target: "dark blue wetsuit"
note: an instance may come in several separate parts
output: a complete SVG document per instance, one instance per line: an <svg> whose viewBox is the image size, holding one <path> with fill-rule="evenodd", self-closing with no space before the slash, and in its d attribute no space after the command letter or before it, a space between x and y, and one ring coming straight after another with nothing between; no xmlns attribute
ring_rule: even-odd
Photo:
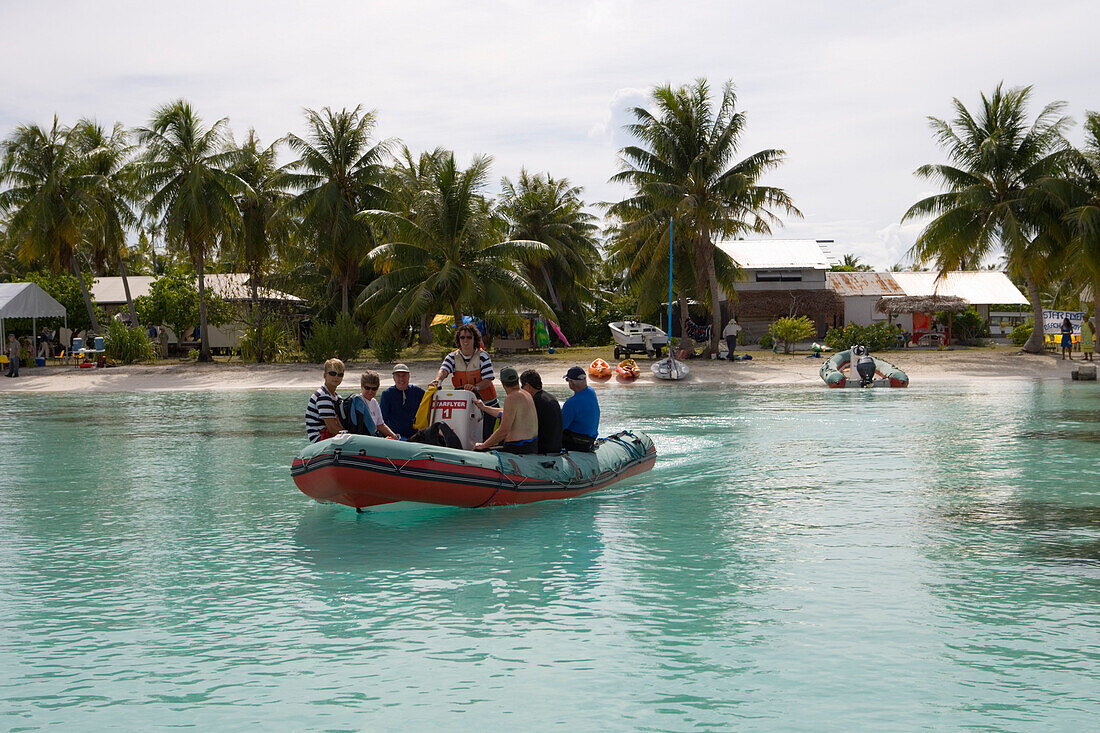
<svg viewBox="0 0 1100 733"><path fill-rule="evenodd" d="M599 430L600 409L595 391L590 387L586 387L566 400L562 407L562 422L563 426L562 449L568 450L591 451Z"/></svg>
<svg viewBox="0 0 1100 733"><path fill-rule="evenodd" d="M413 427L416 414L425 393L420 387L409 385L407 389L403 391L393 386L383 391L379 398L379 402L385 424L392 430L404 439L410 438L416 431Z"/></svg>

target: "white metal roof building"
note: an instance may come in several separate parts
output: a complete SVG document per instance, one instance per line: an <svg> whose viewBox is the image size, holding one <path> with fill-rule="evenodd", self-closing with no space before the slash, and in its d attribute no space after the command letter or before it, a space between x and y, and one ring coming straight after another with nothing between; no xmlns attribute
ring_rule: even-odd
<svg viewBox="0 0 1100 733"><path fill-rule="evenodd" d="M797 290L825 290L825 273L831 265L831 258L826 248L833 240L795 239L758 239L720 242L715 245L730 257L746 272L738 285L738 291Z"/></svg>
<svg viewBox="0 0 1100 733"><path fill-rule="evenodd" d="M224 299L234 301L249 300L248 274L244 273L205 274L205 286ZM92 294L97 304L105 306L114 306L126 303L125 291L121 277L102 277L96 279L92 286ZM132 298L148 295L153 282L158 278L154 276L139 276L127 277ZM274 289L261 287L257 290L260 300L278 301L290 303L304 303L303 299Z"/></svg>
<svg viewBox="0 0 1100 733"><path fill-rule="evenodd" d="M890 274L907 296L953 296L962 298L975 306L997 304L1022 305L1027 306L1029 301L1002 271L963 271L961 272L950 272L941 277L932 272L895 272Z"/></svg>

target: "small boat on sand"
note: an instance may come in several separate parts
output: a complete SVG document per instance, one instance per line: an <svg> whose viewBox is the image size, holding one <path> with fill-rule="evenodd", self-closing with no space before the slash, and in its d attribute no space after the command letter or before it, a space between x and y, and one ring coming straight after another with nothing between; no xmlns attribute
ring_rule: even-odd
<svg viewBox="0 0 1100 733"><path fill-rule="evenodd" d="M670 356L666 359L664 359L654 362L651 366L651 370L656 377L665 380L680 380L688 376L690 372L690 367L685 363L677 360Z"/></svg>
<svg viewBox="0 0 1100 733"><path fill-rule="evenodd" d="M605 380L610 378L614 372L613 368L604 360L597 358L590 365L587 371L590 378L597 380Z"/></svg>
<svg viewBox="0 0 1100 733"><path fill-rule="evenodd" d="M634 360L629 358L624 360L617 366L615 370L617 377L620 381L631 382L636 380L640 375L640 370Z"/></svg>
<svg viewBox="0 0 1100 733"><path fill-rule="evenodd" d="M906 373L894 365L884 360L872 357L868 354L865 347L855 347L836 353L822 364L819 374L829 388L857 387L882 387L903 388L908 386L909 379Z"/></svg>
<svg viewBox="0 0 1100 733"><path fill-rule="evenodd" d="M292 463L291 472L295 484L303 493L321 503L334 502L359 509L383 504L406 501L471 508L529 503L543 500L571 498L591 492L652 469L657 456L652 440L642 432L623 431L599 440L593 452L570 451L559 455L517 455L495 451L479 452L346 433L306 446Z"/></svg>

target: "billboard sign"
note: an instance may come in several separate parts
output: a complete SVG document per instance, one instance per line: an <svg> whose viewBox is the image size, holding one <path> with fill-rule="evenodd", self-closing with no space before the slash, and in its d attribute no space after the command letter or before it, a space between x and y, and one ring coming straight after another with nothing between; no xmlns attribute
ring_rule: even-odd
<svg viewBox="0 0 1100 733"><path fill-rule="evenodd" d="M1043 309L1043 318L1044 334L1053 335L1060 334L1063 320L1068 317L1075 333L1080 333L1084 316L1083 312L1072 311L1052 310Z"/></svg>

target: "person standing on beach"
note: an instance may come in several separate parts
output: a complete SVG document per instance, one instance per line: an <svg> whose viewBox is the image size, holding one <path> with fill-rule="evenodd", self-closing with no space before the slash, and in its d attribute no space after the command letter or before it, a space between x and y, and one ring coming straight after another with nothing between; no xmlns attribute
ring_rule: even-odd
<svg viewBox="0 0 1100 733"><path fill-rule="evenodd" d="M1061 336L1062 359L1064 360L1068 357L1072 361L1072 351L1073 345L1072 341L1073 329L1072 325L1068 317L1065 317L1060 328Z"/></svg>
<svg viewBox="0 0 1100 733"><path fill-rule="evenodd" d="M728 349L728 354L727 359L731 361L735 361L735 350L739 334L742 328L738 323L734 314L723 330L723 336L726 341Z"/></svg>
<svg viewBox="0 0 1100 733"><path fill-rule="evenodd" d="M562 439L562 449L569 451L593 452L598 434L600 411L595 391L587 385L586 374L580 366L573 366L565 373L565 380L574 394L568 398L562 407L563 432Z"/></svg>
<svg viewBox="0 0 1100 733"><path fill-rule="evenodd" d="M337 411L339 396L336 391L342 381L345 370L343 362L338 359L328 359L324 365L323 384L310 397L306 412L306 430L308 439L312 443L333 437L342 430Z"/></svg>
<svg viewBox="0 0 1100 733"><path fill-rule="evenodd" d="M14 378L18 376L21 354L21 348L18 339L12 334L8 334L7 355L9 362L9 366L8 371L5 376Z"/></svg>
<svg viewBox="0 0 1100 733"><path fill-rule="evenodd" d="M431 386L437 387L446 376L451 375L452 386L456 389L465 389L474 393L475 398L483 401L486 406L499 407L496 390L493 385L495 376L491 359L482 346L481 334L475 325L469 323L458 326L455 332L454 342L457 348L446 356ZM492 421L485 421L483 438L487 440L492 431Z"/></svg>
<svg viewBox="0 0 1100 733"><path fill-rule="evenodd" d="M408 367L401 362L394 366L392 373L394 384L382 393L378 400L385 423L395 432L406 440L416 432L413 426L417 412L425 393L423 389L410 383L411 375Z"/></svg>
<svg viewBox="0 0 1100 733"><path fill-rule="evenodd" d="M1090 316L1086 316L1081 329L1081 344L1084 360L1089 361L1094 361L1094 354L1096 331L1096 327Z"/></svg>

